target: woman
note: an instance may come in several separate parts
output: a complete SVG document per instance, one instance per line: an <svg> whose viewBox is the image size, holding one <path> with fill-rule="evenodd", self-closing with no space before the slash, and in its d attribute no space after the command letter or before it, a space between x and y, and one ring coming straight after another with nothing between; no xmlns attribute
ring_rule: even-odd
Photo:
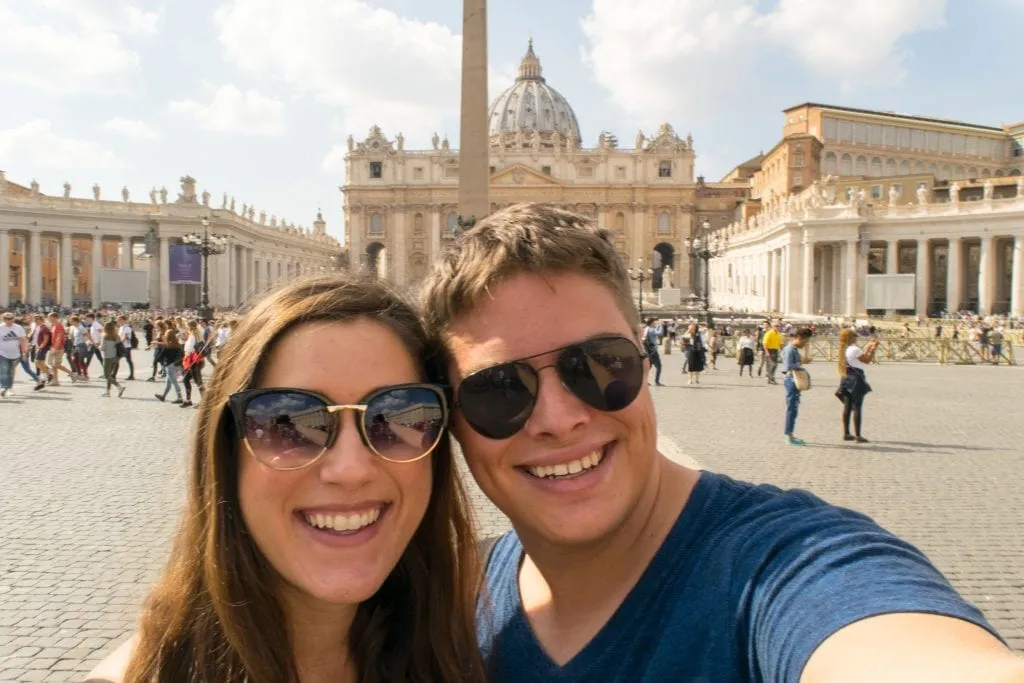
<svg viewBox="0 0 1024 683"><path fill-rule="evenodd" d="M162 319L158 318L155 322L153 332L154 334L153 339L147 342L147 349L153 349L154 351L152 362L152 370L151 377L146 380L155 383L158 371L162 371L161 355L160 351L163 345L163 341L166 336L167 327Z"/></svg>
<svg viewBox="0 0 1024 683"><path fill-rule="evenodd" d="M688 384L699 384L699 373L703 371L705 367L705 361L706 347L704 343L703 337L699 331L696 324L691 324L687 332L684 336L684 341L681 345L682 350L686 353L687 357L686 364L686 370L689 374L689 379Z"/></svg>
<svg viewBox="0 0 1024 683"><path fill-rule="evenodd" d="M739 366L739 373L741 378L745 367L747 369L749 378L752 378L752 374L755 355L755 340L748 331L744 329L737 343L737 358Z"/></svg>
<svg viewBox="0 0 1024 683"><path fill-rule="evenodd" d="M204 366L203 355L205 344L198 324L194 319L187 322L188 332L183 352L184 356L183 360L185 400L180 407L184 408L192 406L192 384L196 386L199 396L203 396L205 389L202 377L202 371Z"/></svg>
<svg viewBox="0 0 1024 683"><path fill-rule="evenodd" d="M149 597L137 635L101 673L101 679L142 683L433 682L484 681L473 626L479 568L465 494L456 473L447 430L447 407L442 390L427 382L440 376L428 360L436 357L413 307L381 283L330 277L291 283L261 302L244 319L224 349L199 412L194 435L188 503L167 569Z"/></svg>
<svg viewBox="0 0 1024 683"><path fill-rule="evenodd" d="M843 414L844 440L867 444L867 439L862 436L862 410L864 398L871 389L866 380L866 365L872 362L878 344L877 339L870 340L862 351L856 344L857 332L851 328L844 328L839 334L839 346L842 351L839 356L838 365L839 373L842 378L836 394L844 404ZM853 420L854 434L850 431L851 416Z"/></svg>
<svg viewBox="0 0 1024 683"><path fill-rule="evenodd" d="M177 397L172 403L182 405L182 393L178 381L178 377L182 372L182 361L184 354L176 330L168 328L164 333L163 342L155 343L156 349L154 353L155 358L154 362L159 362L162 367L165 378L165 386L163 392L153 395L163 403L172 386Z"/></svg>
<svg viewBox="0 0 1024 683"><path fill-rule="evenodd" d="M122 397L126 387L118 383L116 377L120 360L125 352L116 324L111 320L104 324L101 345L101 352L103 356L103 367L106 384L106 390L102 396L110 397L111 387L118 387L118 398Z"/></svg>

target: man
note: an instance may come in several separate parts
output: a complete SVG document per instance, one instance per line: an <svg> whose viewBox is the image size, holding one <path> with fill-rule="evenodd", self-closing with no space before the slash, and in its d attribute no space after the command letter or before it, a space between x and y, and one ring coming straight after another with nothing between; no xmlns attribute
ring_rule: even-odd
<svg viewBox="0 0 1024 683"><path fill-rule="evenodd" d="M38 378L34 390L38 391L44 388L50 378L50 373L46 361L52 346L52 335L43 314L35 314L32 335L32 345L34 349L34 362Z"/></svg>
<svg viewBox="0 0 1024 683"><path fill-rule="evenodd" d="M775 376L779 360L779 356L782 346L782 338L780 330L780 323L777 322L773 324L769 323L763 336L762 343L767 362L766 375L767 373L767 383L773 385L777 384Z"/></svg>
<svg viewBox="0 0 1024 683"><path fill-rule="evenodd" d="M662 365L659 352L659 344L661 337L657 323L656 318L649 318L643 328L641 337L645 352L647 355L650 363L655 369L655 382L656 386L663 386L660 380L662 369Z"/></svg>
<svg viewBox="0 0 1024 683"><path fill-rule="evenodd" d="M68 345L68 337L67 332L56 312L51 312L48 317L52 340L50 353L47 359L48 364L52 371L50 383L54 386L60 386L59 375L61 371L66 373L74 383L77 379L74 373L63 364L65 350Z"/></svg>
<svg viewBox="0 0 1024 683"><path fill-rule="evenodd" d="M989 342L991 350L991 355L993 364L998 365L1002 355L1002 350L1004 338L1002 327L995 327L989 334Z"/></svg>
<svg viewBox="0 0 1024 683"><path fill-rule="evenodd" d="M137 346L137 341L133 329L125 315L121 315L117 317L118 331L118 335L124 349L124 354L129 370L129 374L126 380L134 380L134 366L132 356L132 352Z"/></svg>
<svg viewBox="0 0 1024 683"><path fill-rule="evenodd" d="M13 387L13 381L15 369L20 362L27 360L28 356L28 340L24 328L16 323L13 313L8 311L3 314L0 326L0 397L6 397L14 394Z"/></svg>
<svg viewBox="0 0 1024 683"><path fill-rule="evenodd" d="M88 346L88 352L84 362L87 369L91 364L92 358L96 357L99 361L102 370L103 357L101 352L102 344L103 325L97 320L96 315L88 312L83 323L87 331L86 339Z"/></svg>
<svg viewBox="0 0 1024 683"><path fill-rule="evenodd" d="M804 441L796 437L794 433L800 402L800 390L797 388L793 372L803 370L801 349L805 347L812 335L812 330L803 328L795 332L790 342L781 353L782 371L785 376L784 383L786 403L785 432L785 437L787 445L798 446L806 445Z"/></svg>
<svg viewBox="0 0 1024 683"><path fill-rule="evenodd" d="M668 681L824 683L913 681L1013 683L1024 680L1024 664L1003 645L978 610L964 602L918 550L885 532L863 515L828 505L808 493L747 484L680 466L658 452L656 413L636 337L638 319L627 274L607 232L590 227L588 219L551 207L519 204L492 215L461 235L428 278L423 292L427 324L445 345L448 377L457 403L451 426L480 489L510 518L514 529L491 548L479 610L478 638L493 681L641 683Z"/></svg>

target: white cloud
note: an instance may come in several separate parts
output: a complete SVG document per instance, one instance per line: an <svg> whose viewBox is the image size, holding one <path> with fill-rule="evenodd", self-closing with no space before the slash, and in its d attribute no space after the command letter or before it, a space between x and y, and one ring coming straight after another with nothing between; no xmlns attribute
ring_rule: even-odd
<svg viewBox="0 0 1024 683"><path fill-rule="evenodd" d="M39 0L38 7L33 3L10 3L0 0L0 62L5 66L0 71L0 80L27 86L52 94L69 94L83 92L118 93L135 90L141 85L141 61L138 53L126 46L122 38L126 35L153 35L158 29L159 15L141 10L133 4L117 1L100 3L95 0ZM49 11L52 19L71 19L69 27L66 22L47 23L28 21L22 12L41 8Z"/></svg>
<svg viewBox="0 0 1024 683"><path fill-rule="evenodd" d="M173 101L169 104L171 110L195 121L205 130L251 135L280 135L285 131L284 114L284 104L279 100L262 94L252 89L243 91L232 84L221 85L215 92L209 105L192 100Z"/></svg>
<svg viewBox="0 0 1024 683"><path fill-rule="evenodd" d="M130 138L140 140L158 140L162 137L160 132L145 122L138 120L132 120L119 117L115 117L105 122L100 126L101 130L118 133Z"/></svg>
<svg viewBox="0 0 1024 683"><path fill-rule="evenodd" d="M296 0L286 3L275 0L226 0L214 14L226 60L252 73L274 76L328 105L343 108L342 127L357 136L364 135L371 125L378 124L390 135L402 130L410 140L427 139L433 131L439 130L445 118L455 116L459 105L461 38L439 23L410 20L388 10L374 8L361 0Z"/></svg>
<svg viewBox="0 0 1024 683"><path fill-rule="evenodd" d="M674 116L692 116L717 109L726 102L741 104L754 72L766 61L795 55L801 67L847 88L899 84L906 75L899 43L910 34L941 27L947 0L859 0L847 3L818 0L780 0L771 10L762 11L764 3L757 0L634 0L626 4L618 0L593 0L591 12L581 23L587 42L582 53L596 80L626 112L658 121Z"/></svg>
<svg viewBox="0 0 1024 683"><path fill-rule="evenodd" d="M50 121L38 119L29 122L17 128L0 131L0 157L13 165L18 164L30 165L35 167L60 170L77 169L110 169L121 168L126 164L112 152L88 140L60 137L53 131Z"/></svg>

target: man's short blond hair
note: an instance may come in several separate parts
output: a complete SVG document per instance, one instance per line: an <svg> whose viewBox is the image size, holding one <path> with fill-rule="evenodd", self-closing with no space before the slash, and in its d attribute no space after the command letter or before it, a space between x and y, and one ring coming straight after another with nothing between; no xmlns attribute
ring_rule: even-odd
<svg viewBox="0 0 1024 683"><path fill-rule="evenodd" d="M424 313L429 330L434 334L443 334L456 318L472 310L491 289L513 276L523 273L579 273L593 278L609 290L628 323L634 328L639 324L639 317L632 296L628 273L612 244L608 231L595 225L589 218L547 204L525 203L511 206L489 216L457 238L443 255L424 283L422 298Z"/></svg>

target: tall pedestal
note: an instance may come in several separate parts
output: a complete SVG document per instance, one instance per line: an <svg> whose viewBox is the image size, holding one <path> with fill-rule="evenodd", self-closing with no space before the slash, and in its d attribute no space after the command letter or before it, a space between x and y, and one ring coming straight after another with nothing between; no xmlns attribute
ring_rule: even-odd
<svg viewBox="0 0 1024 683"><path fill-rule="evenodd" d="M488 105L487 0L463 0L463 38L459 178L459 211L463 219L475 218L481 221L489 212L489 160Z"/></svg>

